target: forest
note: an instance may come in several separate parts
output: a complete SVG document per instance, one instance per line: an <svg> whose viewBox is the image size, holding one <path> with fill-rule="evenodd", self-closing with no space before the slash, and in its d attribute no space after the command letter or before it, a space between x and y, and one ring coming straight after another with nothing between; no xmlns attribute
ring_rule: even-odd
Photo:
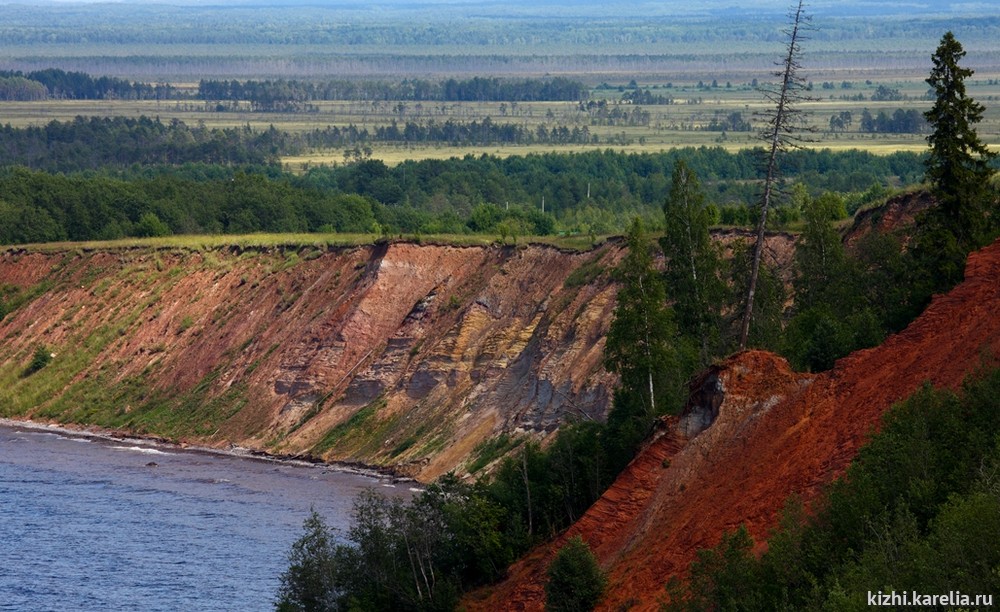
<svg viewBox="0 0 1000 612"><path fill-rule="evenodd" d="M577 154L550 154L503 158L486 156L407 162L391 168L374 159L289 174L267 160L293 137L276 131L255 134L247 130L191 129L178 123L97 118L2 133L11 165L0 171L1 244L71 240L93 240L152 235L269 232L359 232L392 235L477 233L498 236L501 223L515 235L577 234L602 235L624 231L634 216L643 216L654 229L664 225L657 213L669 193L671 168L680 159L704 178L713 222L746 226L753 222L752 202L755 197L759 151L728 152L720 148L681 149L655 154L625 154L609 150ZM878 156L858 151L841 152L801 150L783 159L784 179L794 194L774 217L780 224L800 221L806 198L828 192L841 195L845 215L879 199L899 185L912 185L920 176L923 157L910 153Z"/></svg>

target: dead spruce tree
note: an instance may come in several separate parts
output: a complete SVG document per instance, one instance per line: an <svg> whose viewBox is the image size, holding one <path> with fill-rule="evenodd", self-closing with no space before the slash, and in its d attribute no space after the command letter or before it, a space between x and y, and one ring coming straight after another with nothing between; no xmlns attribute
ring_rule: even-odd
<svg viewBox="0 0 1000 612"><path fill-rule="evenodd" d="M802 135L806 131L799 103L810 100L804 78L799 74L801 50L800 43L810 26L810 17L805 14L803 0L789 12L788 43L783 61L776 64L781 68L773 75L780 80L774 87L762 87L761 92L771 108L763 113L766 126L761 135L767 146L764 167L764 185L759 204L759 216L741 327L739 346L740 350L745 350L753 317L754 299L765 242L765 235L768 213L776 197L776 186L779 175L779 159L782 153L798 146L804 139Z"/></svg>

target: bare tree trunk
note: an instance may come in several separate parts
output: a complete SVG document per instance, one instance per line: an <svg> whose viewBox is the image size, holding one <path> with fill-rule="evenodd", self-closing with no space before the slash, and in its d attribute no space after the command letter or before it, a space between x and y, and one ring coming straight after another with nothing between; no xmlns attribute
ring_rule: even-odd
<svg viewBox="0 0 1000 612"><path fill-rule="evenodd" d="M763 251L767 217L771 203L778 172L777 162L779 154L790 146L792 128L791 119L794 114L793 103L804 99L796 91L802 85L797 75L800 37L803 26L808 19L804 14L803 0L799 0L797 6L791 14L791 26L787 51L780 74L781 86L774 98L775 108L769 122L769 126L763 135L768 142L768 154L764 189L760 203L760 216L757 227L750 277L740 335L739 350L745 350L752 320L753 306L761 259Z"/></svg>
<svg viewBox="0 0 1000 612"><path fill-rule="evenodd" d="M645 347L647 367L648 384L650 399L650 406L652 414L656 414L653 379L652 358L650 348L650 325L648 315L648 311L644 309L643 313L645 326ZM645 299L646 294L641 275L639 276L639 286L640 290L643 295L643 304L647 303Z"/></svg>
<svg viewBox="0 0 1000 612"><path fill-rule="evenodd" d="M527 450L522 450L522 476L526 491L526 497L528 517L528 534L533 535L533 517L530 484L527 469Z"/></svg>

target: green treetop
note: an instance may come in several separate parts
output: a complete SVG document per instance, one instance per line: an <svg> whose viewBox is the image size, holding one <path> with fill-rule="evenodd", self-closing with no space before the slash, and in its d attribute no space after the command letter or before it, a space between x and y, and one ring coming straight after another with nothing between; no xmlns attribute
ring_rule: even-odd
<svg viewBox="0 0 1000 612"><path fill-rule="evenodd" d="M931 149L926 164L926 175L940 204L940 214L945 227L952 232L961 246L973 248L981 244L987 231L987 218L984 211L988 181L992 173L988 162L995 156L978 137L974 126L981 121L985 108L967 96L964 80L972 75L974 71L959 66L959 61L967 54L951 32L947 32L932 57L933 67L927 82L934 89L935 101L931 109L924 114L933 130L928 139Z"/></svg>
<svg viewBox="0 0 1000 612"><path fill-rule="evenodd" d="M717 245L711 239L709 229L714 220L713 209L705 205L705 198L697 176L682 159L674 165L670 195L664 204L665 232L660 244L666 259L665 274L668 294L674 301L673 306L681 333L693 339L699 347L701 364L705 365L720 349L722 321L721 308L727 299L727 289L721 277L722 262Z"/></svg>

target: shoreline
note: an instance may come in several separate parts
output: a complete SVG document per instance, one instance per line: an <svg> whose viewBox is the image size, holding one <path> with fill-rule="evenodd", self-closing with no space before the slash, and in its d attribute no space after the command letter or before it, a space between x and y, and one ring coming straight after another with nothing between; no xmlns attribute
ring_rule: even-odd
<svg viewBox="0 0 1000 612"><path fill-rule="evenodd" d="M363 476L382 482L421 485L413 478L402 476L393 470L349 462L326 462L310 456L288 455L280 455L230 444L228 449L189 444L157 436L145 436L88 425L44 423L27 419L17 419L6 417L0 417L0 427L50 433L68 437L113 442L128 442L152 448L161 447L174 451L230 457L304 467L324 468L339 472Z"/></svg>

